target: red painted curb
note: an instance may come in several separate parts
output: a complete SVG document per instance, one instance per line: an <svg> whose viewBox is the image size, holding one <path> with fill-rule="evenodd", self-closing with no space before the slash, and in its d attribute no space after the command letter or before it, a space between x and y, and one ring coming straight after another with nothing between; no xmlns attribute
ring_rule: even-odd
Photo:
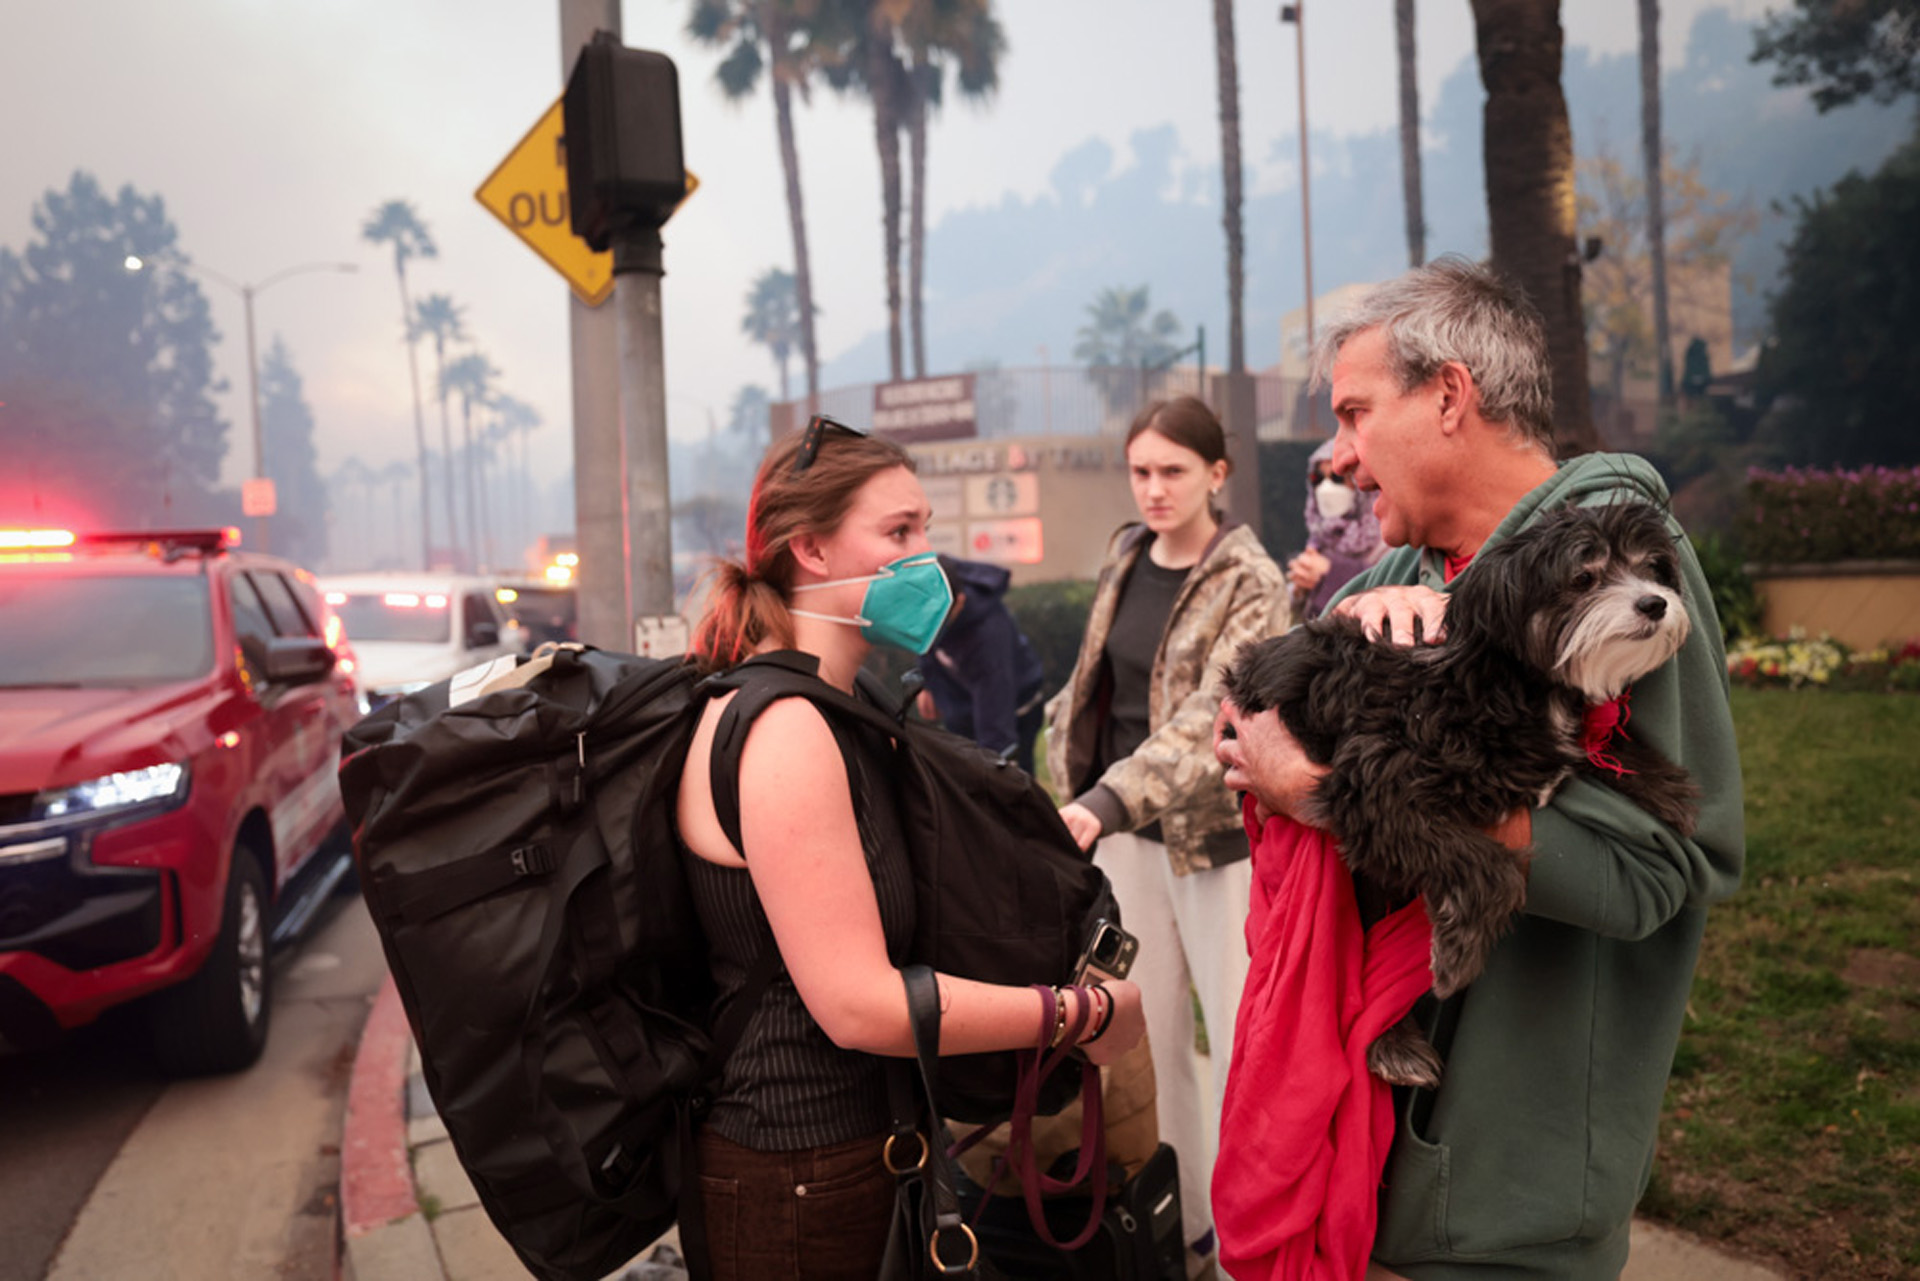
<svg viewBox="0 0 1920 1281"><path fill-rule="evenodd" d="M404 1106L410 1031L391 975L380 989L363 1032L354 1063L342 1143L341 1205L344 1234L350 1241L386 1224L419 1213L408 1152Z"/></svg>

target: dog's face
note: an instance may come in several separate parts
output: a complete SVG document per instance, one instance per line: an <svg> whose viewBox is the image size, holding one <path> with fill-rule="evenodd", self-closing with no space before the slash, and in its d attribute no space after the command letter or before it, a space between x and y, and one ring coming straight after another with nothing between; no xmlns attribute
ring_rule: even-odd
<svg viewBox="0 0 1920 1281"><path fill-rule="evenodd" d="M1567 509L1550 514L1482 554L1462 577L1448 611L1449 628L1468 617L1507 634L1529 663L1597 703L1615 698L1626 686L1665 663L1683 645L1691 626L1680 588L1678 558L1660 510L1645 502L1626 502L1603 507Z"/></svg>

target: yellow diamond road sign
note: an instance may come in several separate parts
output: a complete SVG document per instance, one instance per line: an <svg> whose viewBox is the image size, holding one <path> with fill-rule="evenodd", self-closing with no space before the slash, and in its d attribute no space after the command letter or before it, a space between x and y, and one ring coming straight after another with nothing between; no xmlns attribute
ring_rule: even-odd
<svg viewBox="0 0 1920 1281"><path fill-rule="evenodd" d="M562 275L586 304L597 305L607 297L613 285L612 253L596 253L571 231L562 123L562 104L558 99L476 191L476 198Z"/></svg>
<svg viewBox="0 0 1920 1281"><path fill-rule="evenodd" d="M558 99L476 191L476 199L560 273L584 302L593 307L605 300L613 286L612 252L595 252L571 230L564 145L562 101ZM698 179L687 173L687 196L698 186Z"/></svg>

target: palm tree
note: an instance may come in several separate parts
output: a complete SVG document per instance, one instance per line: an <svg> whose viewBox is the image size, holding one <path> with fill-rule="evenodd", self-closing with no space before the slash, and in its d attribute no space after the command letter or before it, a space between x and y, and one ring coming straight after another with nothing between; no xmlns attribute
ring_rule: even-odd
<svg viewBox="0 0 1920 1281"><path fill-rule="evenodd" d="M926 377L924 309L925 214L927 122L930 111L941 105L947 61L956 64L956 82L964 96L984 101L998 88L998 63L1007 46L1004 31L991 11L991 0L913 0L900 25L908 53L905 112L909 144L908 276L907 303L915 377Z"/></svg>
<svg viewBox="0 0 1920 1281"><path fill-rule="evenodd" d="M388 500L394 523L394 536L398 547L403 523L402 516L404 509L404 490L408 481L413 478L414 464L402 459L390 463L373 476L373 482L388 486Z"/></svg>
<svg viewBox="0 0 1920 1281"><path fill-rule="evenodd" d="M896 53L897 16L905 7L896 0L872 0L862 22L857 22L848 60L840 64L837 88L863 88L873 108L876 145L880 161L883 208L883 255L888 321L889 376L896 382L904 378L902 285L900 265L903 192L899 134L905 121L904 106L910 92L907 69Z"/></svg>
<svg viewBox="0 0 1920 1281"><path fill-rule="evenodd" d="M1395 10L1400 86L1400 134L1405 210L1410 266L1419 268L1426 260L1422 181L1414 0L1395 0Z"/></svg>
<svg viewBox="0 0 1920 1281"><path fill-rule="evenodd" d="M361 236L370 243L391 245L402 304L403 334L407 343L412 391L418 465L420 470L422 559L423 566L431 564L431 538L428 513L427 478L427 452L416 350L406 276L406 262L412 257L429 258L437 256L437 250L427 229L408 202L391 199L377 207L362 225Z"/></svg>
<svg viewBox="0 0 1920 1281"><path fill-rule="evenodd" d="M799 319L799 346L805 370L810 414L818 402L819 374L810 261L792 108L792 95L797 89L804 102L816 62L810 35L819 0L695 0L687 30L697 41L729 50L716 72L716 80L727 98L740 101L755 89L763 69L768 69L784 178L794 256L794 277Z"/></svg>
<svg viewBox="0 0 1920 1281"><path fill-rule="evenodd" d="M1576 249L1576 198L1572 135L1560 79L1563 45L1558 0L1471 0L1481 75L1487 94L1482 127L1492 265L1525 292L1544 316L1553 384L1555 429L1560 453L1566 457L1598 447L1590 406L1580 280L1581 262Z"/></svg>
<svg viewBox="0 0 1920 1281"><path fill-rule="evenodd" d="M1086 309L1088 323L1079 329L1073 355L1093 368L1090 377L1112 412L1146 397L1149 369L1163 364L1175 355L1180 324L1168 309L1153 313L1148 285L1135 288L1115 287L1103 290Z"/></svg>
<svg viewBox="0 0 1920 1281"><path fill-rule="evenodd" d="M1213 0L1217 74L1224 188L1223 217L1227 251L1228 317L1228 373L1238 375L1244 370L1243 300L1244 296L1244 236L1242 216L1242 169L1236 45L1232 0Z"/></svg>
<svg viewBox="0 0 1920 1281"><path fill-rule="evenodd" d="M791 349L799 331L798 305L793 274L772 267L757 278L750 290L746 302L747 309L742 321L742 331L754 342L767 346L776 362L780 378L781 400L789 400L788 361Z"/></svg>
<svg viewBox="0 0 1920 1281"><path fill-rule="evenodd" d="M497 371L485 357L477 352L471 352L448 364L441 376L442 390L460 396L463 414L463 453L465 460L464 474L469 541L464 545L471 564L478 550L473 541L476 530L475 454L473 430L473 411L476 405L484 407L488 400Z"/></svg>
<svg viewBox="0 0 1920 1281"><path fill-rule="evenodd" d="M338 495L335 505L352 511L353 519L344 523L359 531L354 539L355 551L363 566L370 566L372 558L371 546L370 491L376 475L356 454L345 459L328 478L329 491ZM344 554L336 547L334 555Z"/></svg>
<svg viewBox="0 0 1920 1281"><path fill-rule="evenodd" d="M1143 285L1131 290L1123 286L1104 289L1086 309L1089 322L1079 330L1073 356L1094 367L1135 367L1165 360L1177 351L1175 340L1180 331L1179 322L1168 309L1152 314L1149 286Z"/></svg>
<svg viewBox="0 0 1920 1281"><path fill-rule="evenodd" d="M1659 0L1639 0L1642 139L1648 241L1652 279L1654 323L1659 376L1658 391L1661 407L1670 408L1675 400L1666 263L1659 43Z"/></svg>
<svg viewBox="0 0 1920 1281"><path fill-rule="evenodd" d="M494 535L497 528L503 535L508 503L493 490L497 478L489 473L488 466L500 447L510 445L510 433L500 421L497 407L498 397L490 394L483 406L489 415L478 436L473 461L476 476L482 567L489 570L495 567ZM510 478L511 460L508 455L506 468ZM493 501L497 498L501 499L497 507Z"/></svg>
<svg viewBox="0 0 1920 1281"><path fill-rule="evenodd" d="M464 329L463 311L447 294L435 293L423 298L415 309L412 330L414 337L429 336L433 339L436 359L436 384L443 439L443 471L445 498L446 537L450 546L459 544L454 500L453 457L448 407L448 391L445 380L447 344L451 342L466 342L468 336ZM471 525L472 515L469 511L468 520Z"/></svg>
<svg viewBox="0 0 1920 1281"><path fill-rule="evenodd" d="M516 541L523 545L532 540L531 489L528 437L544 422L539 412L526 402L505 394L499 394L493 400L494 419L505 435L509 462L513 460L512 438L518 436L520 443L514 482L510 488L514 498Z"/></svg>

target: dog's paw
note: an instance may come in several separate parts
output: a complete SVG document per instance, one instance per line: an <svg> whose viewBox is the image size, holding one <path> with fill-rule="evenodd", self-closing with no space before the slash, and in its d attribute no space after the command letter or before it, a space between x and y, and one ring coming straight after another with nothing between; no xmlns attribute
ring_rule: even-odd
<svg viewBox="0 0 1920 1281"><path fill-rule="evenodd" d="M1437 1088L1441 1079L1443 1064L1437 1052L1414 1025L1403 1021L1385 1032L1368 1047L1367 1060L1370 1073L1389 1084Z"/></svg>
<svg viewBox="0 0 1920 1281"><path fill-rule="evenodd" d="M1484 954L1463 945L1456 930L1447 928L1450 923L1436 920L1431 944L1430 961L1433 994L1438 998L1445 999L1464 989L1477 977L1484 965Z"/></svg>

